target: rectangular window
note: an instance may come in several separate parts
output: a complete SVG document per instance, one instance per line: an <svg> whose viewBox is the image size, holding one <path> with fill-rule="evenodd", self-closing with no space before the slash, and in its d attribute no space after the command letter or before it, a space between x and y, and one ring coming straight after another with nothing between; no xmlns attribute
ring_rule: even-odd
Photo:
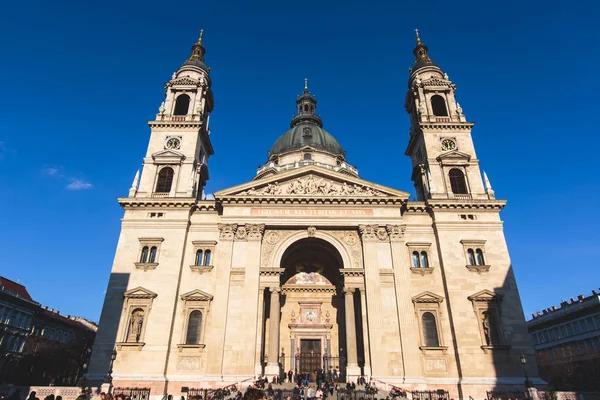
<svg viewBox="0 0 600 400"><path fill-rule="evenodd" d="M587 326L587 331L590 332L594 330L594 325L593 318L591 317L587 317L585 321Z"/></svg>
<svg viewBox="0 0 600 400"><path fill-rule="evenodd" d="M600 315L598 314L597 314L593 316L595 324L595 328L598 329L600 329Z"/></svg>

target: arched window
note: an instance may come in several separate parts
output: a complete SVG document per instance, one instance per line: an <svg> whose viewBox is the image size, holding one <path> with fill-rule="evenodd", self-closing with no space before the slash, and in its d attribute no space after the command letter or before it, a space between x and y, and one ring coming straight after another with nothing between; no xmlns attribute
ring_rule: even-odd
<svg viewBox="0 0 600 400"><path fill-rule="evenodd" d="M422 316L422 321L423 337L425 346L430 347L439 347L439 341L437 329L436 322L435 318L433 314L429 312L425 312Z"/></svg>
<svg viewBox="0 0 600 400"><path fill-rule="evenodd" d="M434 116L448 116L448 113L445 102L442 96L438 95L434 95L431 99L431 103Z"/></svg>
<svg viewBox="0 0 600 400"><path fill-rule="evenodd" d="M211 261L211 250L206 250L205 255L204 262L204 266L209 266Z"/></svg>
<svg viewBox="0 0 600 400"><path fill-rule="evenodd" d="M196 254L196 258L195 265L198 266L202 266L203 256L203 250L197 250Z"/></svg>
<svg viewBox="0 0 600 400"><path fill-rule="evenodd" d="M140 263L147 263L148 259L149 252L149 248L148 246L144 246L142 249L141 255L140 258Z"/></svg>
<svg viewBox="0 0 600 400"><path fill-rule="evenodd" d="M308 112L309 108L308 109L308 104L305 104L304 107L304 111L307 112Z"/></svg>
<svg viewBox="0 0 600 400"><path fill-rule="evenodd" d="M187 115L188 113L190 98L187 94L183 94L179 96L178 96L176 100L174 112L174 115Z"/></svg>
<svg viewBox="0 0 600 400"><path fill-rule="evenodd" d="M460 169L454 168L449 171L449 178L452 192L455 194L468 194L465 178L463 173Z"/></svg>
<svg viewBox="0 0 600 400"><path fill-rule="evenodd" d="M481 249L477 249L476 252L476 257L477 265L485 265L485 262L483 253Z"/></svg>
<svg viewBox="0 0 600 400"><path fill-rule="evenodd" d="M160 193L169 193L171 189L173 178L174 172L171 167L165 167L160 170L156 184L156 188L155 192Z"/></svg>
<svg viewBox="0 0 600 400"><path fill-rule="evenodd" d="M469 249L467 250L468 260L468 264L471 265L476 265L475 260L475 255L473 249Z"/></svg>
<svg viewBox="0 0 600 400"><path fill-rule="evenodd" d="M156 262L157 248L158 247L152 246L149 253L149 257L148 262L150 263L154 263Z"/></svg>
<svg viewBox="0 0 600 400"><path fill-rule="evenodd" d="M200 310L195 310L190 313L188 323L186 338L186 344L200 344L201 337L202 321L202 314Z"/></svg>
<svg viewBox="0 0 600 400"><path fill-rule="evenodd" d="M415 268L419 268L419 253L416 251L415 250L412 254L412 259L413 267Z"/></svg>
<svg viewBox="0 0 600 400"><path fill-rule="evenodd" d="M428 257L426 252L424 251L422 251L420 255L421 265L422 268L427 268L429 267L428 262Z"/></svg>
<svg viewBox="0 0 600 400"><path fill-rule="evenodd" d="M311 154L306 153L306 154L303 155L303 159L306 160L311 160L312 158Z"/></svg>

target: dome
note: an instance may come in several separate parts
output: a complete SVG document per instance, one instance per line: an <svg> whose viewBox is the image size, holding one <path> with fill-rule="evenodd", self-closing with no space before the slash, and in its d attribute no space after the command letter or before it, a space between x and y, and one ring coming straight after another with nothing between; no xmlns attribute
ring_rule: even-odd
<svg viewBox="0 0 600 400"><path fill-rule="evenodd" d="M277 139L268 155L278 154L293 150L297 150L306 146L310 146L318 150L326 151L338 155L344 156L345 152L339 143L331 134L314 123L306 122L302 122L295 125L289 130Z"/></svg>

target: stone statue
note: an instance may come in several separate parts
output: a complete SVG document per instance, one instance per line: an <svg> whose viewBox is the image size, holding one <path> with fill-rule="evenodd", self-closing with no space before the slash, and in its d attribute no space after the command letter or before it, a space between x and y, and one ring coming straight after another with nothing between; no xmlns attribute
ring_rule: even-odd
<svg viewBox="0 0 600 400"><path fill-rule="evenodd" d="M485 339L487 346L492 345L491 337L490 326L489 316L487 312L483 312L481 317L482 319L482 325L484 333Z"/></svg>
<svg viewBox="0 0 600 400"><path fill-rule="evenodd" d="M130 328L129 341L139 342L140 337L141 335L144 318L143 312L136 311L132 315L130 323Z"/></svg>

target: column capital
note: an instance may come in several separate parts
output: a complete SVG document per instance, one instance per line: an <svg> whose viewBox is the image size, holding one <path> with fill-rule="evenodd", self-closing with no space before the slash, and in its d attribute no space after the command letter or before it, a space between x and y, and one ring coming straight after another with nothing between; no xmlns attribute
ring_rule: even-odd
<svg viewBox="0 0 600 400"><path fill-rule="evenodd" d="M374 241L387 242L388 240L388 233L385 227L377 225L359 225L359 230L361 235L364 242L376 242Z"/></svg>
<svg viewBox="0 0 600 400"><path fill-rule="evenodd" d="M406 227L405 225L386 225L386 229L391 241L393 242L398 241L402 241L404 238Z"/></svg>
<svg viewBox="0 0 600 400"><path fill-rule="evenodd" d="M356 289L357 288L351 287L345 287L344 286L343 291L346 295L352 295Z"/></svg>
<svg viewBox="0 0 600 400"><path fill-rule="evenodd" d="M281 287L277 286L273 286L275 287L269 287L269 291L272 293L280 293L281 291Z"/></svg>
<svg viewBox="0 0 600 400"><path fill-rule="evenodd" d="M219 238L225 240L233 240L238 227L237 228L237 224L218 224L219 234Z"/></svg>
<svg viewBox="0 0 600 400"><path fill-rule="evenodd" d="M265 224L244 224L242 225L238 225L235 234L235 241L261 241L262 239L265 228Z"/></svg>

